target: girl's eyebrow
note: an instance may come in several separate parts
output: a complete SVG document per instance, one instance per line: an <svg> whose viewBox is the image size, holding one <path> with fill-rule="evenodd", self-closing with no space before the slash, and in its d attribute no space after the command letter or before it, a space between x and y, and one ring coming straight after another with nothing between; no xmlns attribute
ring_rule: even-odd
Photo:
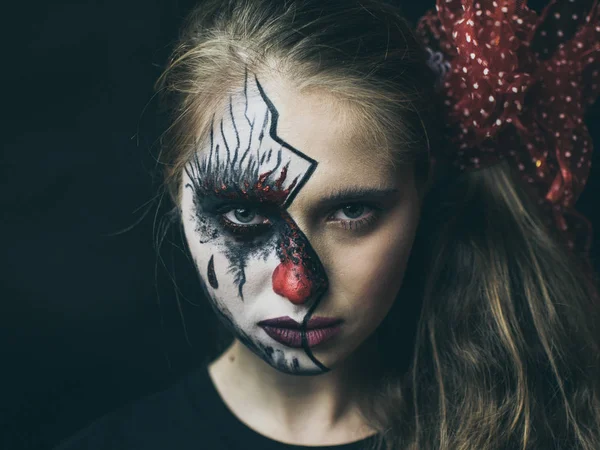
<svg viewBox="0 0 600 450"><path fill-rule="evenodd" d="M318 204L325 207L346 202L351 202L365 200L385 200L394 194L399 192L399 188L380 188L370 187L348 186L346 187L338 188L320 199Z"/></svg>

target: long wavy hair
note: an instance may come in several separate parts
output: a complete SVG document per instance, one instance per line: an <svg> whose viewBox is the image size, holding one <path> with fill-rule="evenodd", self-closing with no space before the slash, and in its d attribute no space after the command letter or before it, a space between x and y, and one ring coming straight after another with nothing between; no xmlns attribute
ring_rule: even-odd
<svg viewBox="0 0 600 450"><path fill-rule="evenodd" d="M173 118L163 138L161 155L167 188L177 205L182 171L195 148L198 137L208 133L212 112L243 79L246 69L256 73L276 71L298 85L301 92L321 91L339 100L360 119L366 137L380 144L364 158L377 157L384 164L413 164L422 198L422 215L398 300L373 336L383 359L359 388L363 415L379 433L373 449L473 449L600 449L600 382L599 307L594 297L598 282L581 259L569 253L554 231L546 227L536 204L528 196L515 172L504 162L489 168L459 174L430 168L430 153L446 142L442 141L434 76L426 65L426 53L396 6L377 0L205 0L190 14L157 88Z"/></svg>

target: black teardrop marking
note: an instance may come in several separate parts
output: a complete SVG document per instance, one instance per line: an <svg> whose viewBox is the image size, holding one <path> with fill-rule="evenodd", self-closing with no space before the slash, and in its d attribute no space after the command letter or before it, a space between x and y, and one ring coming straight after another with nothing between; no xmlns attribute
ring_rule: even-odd
<svg viewBox="0 0 600 450"><path fill-rule="evenodd" d="M219 288L218 287L218 282L216 276L216 274L214 268L214 255L212 255L209 261L208 266L208 271L207 269L209 284L215 289Z"/></svg>

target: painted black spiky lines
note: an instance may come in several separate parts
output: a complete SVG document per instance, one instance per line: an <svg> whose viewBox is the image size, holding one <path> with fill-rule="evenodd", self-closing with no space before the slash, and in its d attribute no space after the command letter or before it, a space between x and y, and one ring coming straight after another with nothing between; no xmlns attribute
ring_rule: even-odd
<svg viewBox="0 0 600 450"><path fill-rule="evenodd" d="M234 136L226 137L223 118L216 125L214 114L212 119L209 138L209 153L202 158L195 152L192 159L186 170L197 196L216 195L224 197L235 197L248 198L260 201L267 199L258 192L253 192L253 186L262 174L267 173L267 177L261 181L274 190L285 191L281 177L282 172L287 172L292 156L300 156L308 165L308 169L302 175L303 180L299 180L300 175L293 180L288 176L287 185L296 187L287 193L283 203L289 204L292 198L314 169L315 162L277 138L274 132L278 115L275 109L270 109L271 103L262 90L257 81L257 92L261 95L266 107L263 116L259 119L257 112L251 120L248 116L248 75L246 71L244 90L244 118L246 123L237 123L234 113L233 96L229 98L228 118L230 119ZM283 162L283 146L291 152L287 161ZM276 158L275 166L271 165L272 158ZM265 143L267 133L272 138Z"/></svg>
<svg viewBox="0 0 600 450"><path fill-rule="evenodd" d="M227 191L234 190L239 193L247 188L244 183L253 184L252 180L258 180L261 164L270 162L273 152L272 148L260 155L264 134L259 135L258 141L259 145L255 152L251 153L252 137L254 130L253 122L250 122L250 134L247 145L241 150L239 136L236 127L236 145L232 150L223 131L223 119L219 123L217 132L220 133L225 151L226 159L220 158L221 153L221 144L215 142L214 117L210 132L210 148L208 154L200 160L198 153L194 154L192 162L186 169L190 178L194 184L196 194L201 196L212 193L209 191L220 190ZM280 165L282 156L280 148L277 152L277 169ZM236 125L232 115L232 124Z"/></svg>
<svg viewBox="0 0 600 450"><path fill-rule="evenodd" d="M246 282L246 276L245 271L247 264L247 259L244 254L239 256L236 261L231 261L228 270L229 273L233 274L234 278L234 282L238 289L238 294L241 300L244 301L243 292L243 287Z"/></svg>

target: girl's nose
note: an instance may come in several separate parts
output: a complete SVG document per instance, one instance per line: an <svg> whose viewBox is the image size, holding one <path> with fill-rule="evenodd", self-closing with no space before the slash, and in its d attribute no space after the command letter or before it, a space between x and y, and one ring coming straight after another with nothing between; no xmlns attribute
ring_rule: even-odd
<svg viewBox="0 0 600 450"><path fill-rule="evenodd" d="M307 270L303 264L286 261L279 264L275 269L272 276L272 283L274 292L286 298L295 305L304 304L311 296L315 292L315 287L313 282L310 278Z"/></svg>
<svg viewBox="0 0 600 450"><path fill-rule="evenodd" d="M328 289L328 281L327 276L318 256L307 239L290 216L285 215L285 225L282 231L282 237L279 243L278 254L280 263L276 267L272 275L272 285L274 292L286 298L295 305L301 305L319 297Z"/></svg>

